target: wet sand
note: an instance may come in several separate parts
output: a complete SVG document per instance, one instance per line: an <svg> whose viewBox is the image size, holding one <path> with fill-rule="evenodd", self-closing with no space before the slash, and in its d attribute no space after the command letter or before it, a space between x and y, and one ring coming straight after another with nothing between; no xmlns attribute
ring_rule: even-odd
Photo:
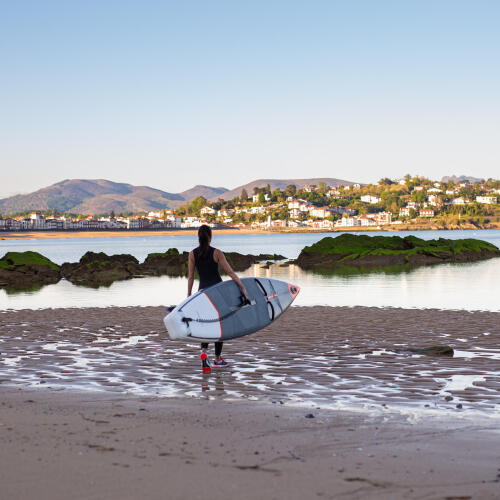
<svg viewBox="0 0 500 500"><path fill-rule="evenodd" d="M233 363L229 369L204 378L199 369L199 344L170 340L163 326L164 309L160 307L143 307L23 310L0 312L0 382L20 384L25 387L71 388L151 395L209 397L215 392L223 398L252 398L270 401L279 399L296 403L320 403L333 408L402 407L423 411L438 409L456 411L456 404L462 404L461 410L500 414L500 320L500 313L356 307L294 307L269 327L256 334L225 343L224 354ZM429 347L434 345L450 345L455 351L454 357L435 357L405 352L409 348Z"/></svg>
<svg viewBox="0 0 500 500"><path fill-rule="evenodd" d="M435 419L414 424L392 416L380 417L314 408L309 410L284 405L265 405L257 402L143 397L106 394L80 394L33 390L16 390L3 387L0 408L0 480L3 498L11 500L124 499L205 499L213 496L243 499L308 499L312 498L381 499L420 498L441 499L496 499L499 491L499 435L497 425ZM310 410L316 418L305 418Z"/></svg>
<svg viewBox="0 0 500 500"><path fill-rule="evenodd" d="M133 307L7 311L0 312L0 481L3 499L123 498L204 498L213 494L243 498L381 498L498 498L500 466L500 382L499 313L365 308L295 307L265 331L225 344L224 352L232 367L204 376L199 367L198 346L170 341L162 328L163 309ZM391 350L445 344L455 348L454 358L436 358Z"/></svg>

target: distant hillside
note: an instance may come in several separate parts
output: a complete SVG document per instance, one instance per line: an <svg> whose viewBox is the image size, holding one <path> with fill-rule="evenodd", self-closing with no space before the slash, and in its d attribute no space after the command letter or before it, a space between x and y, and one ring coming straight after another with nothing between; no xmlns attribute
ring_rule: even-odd
<svg viewBox="0 0 500 500"><path fill-rule="evenodd" d="M287 185L293 184L299 187L315 184L316 186L320 182L324 182L328 185L332 186L347 185L353 184L353 182L334 178L310 178L306 179L260 179L238 187L229 191L226 191L223 195L212 197L211 199L223 198L225 200L229 200L240 196L242 189L246 190L249 196L252 195L255 187L265 187L268 183L272 190L278 189L283 190L285 189Z"/></svg>
<svg viewBox="0 0 500 500"><path fill-rule="evenodd" d="M202 196L208 199L214 198L218 198L224 193L228 191L228 188L218 187L217 188L201 185L196 186L180 193L179 194L184 200L189 201L200 196Z"/></svg>
<svg viewBox="0 0 500 500"><path fill-rule="evenodd" d="M251 196L254 187L263 187L270 183L271 189L285 189L287 185L294 184L299 187L309 184L317 184L322 181L329 185L347 185L353 182L327 178L316 178L312 179L288 179L283 180L269 179L261 179L236 188L230 191L222 187L213 187L198 185L181 193L171 193L145 186L134 186L130 184L118 183L103 179L93 180L75 179L63 181L29 194L13 196L0 200L0 215L13 214L31 210L38 210L43 211L54 210L60 212L93 215L114 211L115 213L128 212L134 213L156 211L166 208L175 208L199 196L214 200L221 198L228 200L240 195L244 187Z"/></svg>
<svg viewBox="0 0 500 500"><path fill-rule="evenodd" d="M480 183L484 182L484 179L477 178L469 176L462 175L460 176L453 175L451 176L446 176L442 178L441 182L445 183L451 181L456 184L456 183L463 182L468 182L473 184L476 183Z"/></svg>
<svg viewBox="0 0 500 500"><path fill-rule="evenodd" d="M0 200L0 214L10 214L30 210L53 210L64 212L81 213L90 215L114 211L117 213L122 212L137 212L157 210L187 201L181 195L166 192L146 186L134 186L129 184L117 183L106 180L84 180L74 179L60 182L30 194L14 196Z"/></svg>

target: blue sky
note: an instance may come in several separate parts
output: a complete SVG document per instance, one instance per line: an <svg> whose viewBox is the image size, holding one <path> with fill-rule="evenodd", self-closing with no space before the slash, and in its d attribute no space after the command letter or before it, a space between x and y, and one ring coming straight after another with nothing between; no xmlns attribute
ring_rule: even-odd
<svg viewBox="0 0 500 500"><path fill-rule="evenodd" d="M67 178L99 178L148 185L175 192L200 184L232 188L260 177L291 178L328 176L364 182L411 173L439 178L448 174L466 174L481 177L500 177L500 29L500 2L483 0L353 1L122 1L12 1L0 0L0 47L1 67L0 162L2 169L0 196L33 190Z"/></svg>

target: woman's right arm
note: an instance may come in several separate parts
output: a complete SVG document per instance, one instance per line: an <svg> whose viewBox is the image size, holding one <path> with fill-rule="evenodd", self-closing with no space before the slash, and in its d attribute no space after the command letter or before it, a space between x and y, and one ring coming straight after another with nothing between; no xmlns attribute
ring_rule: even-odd
<svg viewBox="0 0 500 500"><path fill-rule="evenodd" d="M192 250L189 254L188 263L188 291L187 295L188 297L192 294L192 290L194 281L195 271L195 259Z"/></svg>

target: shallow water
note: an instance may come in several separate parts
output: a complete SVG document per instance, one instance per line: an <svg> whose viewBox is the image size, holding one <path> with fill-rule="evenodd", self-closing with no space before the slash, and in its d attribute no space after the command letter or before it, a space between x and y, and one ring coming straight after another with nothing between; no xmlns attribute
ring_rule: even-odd
<svg viewBox="0 0 500 500"><path fill-rule="evenodd" d="M407 311L395 309L314 307L293 309L272 325L259 333L224 344L224 355L233 363L229 368L203 375L200 369L198 345L170 341L161 327L162 308L125 308L5 312L0 315L0 382L28 387L44 387L167 396L257 399L278 404L309 404L340 408L409 408L441 412L458 412L456 405L462 404L461 411L500 416L499 324L497 313L469 313L454 311ZM397 352L407 347L426 346L445 343L456 349L455 357L435 357Z"/></svg>
<svg viewBox="0 0 500 500"><path fill-rule="evenodd" d="M300 286L301 291L294 305L309 306L313 305L348 306L357 305L383 307L430 308L500 311L500 258L468 264L444 264L391 273L385 272L375 272L368 274L336 275L330 276L303 271L297 266L281 267L279 263L265 270L261 264L255 265L239 275L246 276L263 276L285 280ZM71 307L146 306L178 304L185 297L187 286L186 278L159 277L128 280L115 283L109 287L94 289L75 286L65 280L35 291L10 294L0 289L0 309ZM77 239L14 241L0 241L0 253L4 250L22 251L34 248L59 263L69 260L76 261L86 250L103 251L110 253L130 252L141 260L150 252L164 250L169 247L176 247L184 251L193 246L193 236L182 236L166 237L87 238ZM322 238L326 234L268 234L248 235L216 234L217 246L225 250L253 253L279 253L294 259L303 247ZM458 238L471 237L484 239L500 246L500 230L495 230L481 231L423 231L411 233L423 238Z"/></svg>

